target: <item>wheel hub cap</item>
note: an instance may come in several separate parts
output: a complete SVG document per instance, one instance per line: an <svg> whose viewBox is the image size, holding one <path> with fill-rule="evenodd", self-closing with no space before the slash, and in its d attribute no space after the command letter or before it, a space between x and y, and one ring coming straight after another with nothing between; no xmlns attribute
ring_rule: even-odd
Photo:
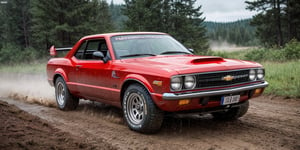
<svg viewBox="0 0 300 150"><path fill-rule="evenodd" d="M57 101L59 105L63 105L65 101L65 90L64 86L60 81L57 86Z"/></svg>
<svg viewBox="0 0 300 150"><path fill-rule="evenodd" d="M135 124L140 124L143 120L145 115L144 102L144 98L140 95L136 93L131 93L128 97L127 103L128 102L127 106L128 116L131 122Z"/></svg>

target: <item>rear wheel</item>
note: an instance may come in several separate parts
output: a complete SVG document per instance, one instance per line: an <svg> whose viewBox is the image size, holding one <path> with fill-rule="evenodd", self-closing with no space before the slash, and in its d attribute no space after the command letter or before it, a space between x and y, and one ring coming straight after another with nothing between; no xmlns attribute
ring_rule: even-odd
<svg viewBox="0 0 300 150"><path fill-rule="evenodd" d="M157 132L160 128L163 121L163 111L157 108L157 107L153 102L151 97L147 90L142 86L138 84L135 84L131 85L126 89L124 97L122 107L123 105L124 118L130 129L140 132L145 133L152 133Z"/></svg>
<svg viewBox="0 0 300 150"><path fill-rule="evenodd" d="M64 110L73 110L77 107L79 102L79 98L73 96L69 91L67 87L65 82L62 77L58 77L56 80L55 85L55 91L56 101L59 108L59 109Z"/></svg>
<svg viewBox="0 0 300 150"><path fill-rule="evenodd" d="M240 106L232 108L225 112L216 112L211 114L213 115L215 119L220 120L230 121L231 120L235 120L241 117L246 114L247 110L248 111L249 106L249 102L247 99L247 101L240 105Z"/></svg>

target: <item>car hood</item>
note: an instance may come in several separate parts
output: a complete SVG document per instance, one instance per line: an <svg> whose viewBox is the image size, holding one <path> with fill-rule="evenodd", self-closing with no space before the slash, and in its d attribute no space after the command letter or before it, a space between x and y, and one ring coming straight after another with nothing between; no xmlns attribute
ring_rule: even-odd
<svg viewBox="0 0 300 150"><path fill-rule="evenodd" d="M242 69L246 68L263 67L259 64L254 62L246 61L231 59L225 59L220 57L210 56L185 55L167 55L169 56L160 55L158 56L148 57L129 59L123 59L122 61L128 65L140 66L140 67L149 69L148 70L148 71L153 69L153 70L157 71L158 70L164 71L173 72L172 74L185 74L205 72L221 71L228 70Z"/></svg>

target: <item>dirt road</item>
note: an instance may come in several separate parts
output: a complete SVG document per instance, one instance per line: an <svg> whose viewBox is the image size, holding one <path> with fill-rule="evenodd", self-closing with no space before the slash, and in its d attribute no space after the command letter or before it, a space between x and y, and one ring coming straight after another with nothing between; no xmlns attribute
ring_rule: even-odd
<svg viewBox="0 0 300 150"><path fill-rule="evenodd" d="M75 139L79 139L82 144L93 145L92 147L100 148L108 146L111 148L124 149L204 149L208 150L221 149L267 149L300 150L300 100L282 99L283 98L262 97L251 100L249 112L237 121L229 122L222 122L214 120L211 115L198 116L200 115L178 116L171 116L166 118L159 133L152 135L145 135L130 131L123 121L121 110L113 107L97 103L86 101L81 101L77 110L65 112L58 110L55 106L54 98L42 98L40 97L36 100L21 92L19 93L9 94L10 98L0 98L2 100L44 120L55 128L70 135ZM35 84L39 81L35 80Z"/></svg>
<svg viewBox="0 0 300 150"><path fill-rule="evenodd" d="M0 120L0 149L6 150L27 149L33 150L48 149L58 150L59 149L70 149L74 150L81 149L105 149L109 150L112 149L116 149L108 143L103 142L99 142L97 146L87 143L83 141L77 137L77 138L68 133L56 128L47 122L48 121L43 120L36 116L31 115L26 112L21 110L15 106L9 104L3 101L0 101L0 113L1 111Z"/></svg>
<svg viewBox="0 0 300 150"><path fill-rule="evenodd" d="M153 135L143 135L129 130L123 122L121 111L116 108L96 103L85 101L81 102L77 111L64 112L52 107L35 104L31 104L10 99L0 99L18 107L23 110L48 121L53 126L79 139L86 144L91 144L97 147L101 147L101 142L110 143L113 147L123 149L216 149L291 149L300 150L300 102L295 100L270 99L269 97L264 97L260 99L252 99L249 112L243 117L237 121L231 122L221 122L213 120L210 115L200 116L195 115L189 116L175 116L166 118L161 131L157 134Z"/></svg>

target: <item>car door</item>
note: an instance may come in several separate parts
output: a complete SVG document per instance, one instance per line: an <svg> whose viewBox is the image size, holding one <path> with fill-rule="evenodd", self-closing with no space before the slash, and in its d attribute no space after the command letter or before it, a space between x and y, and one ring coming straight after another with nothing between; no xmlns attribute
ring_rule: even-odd
<svg viewBox="0 0 300 150"><path fill-rule="evenodd" d="M112 63L109 59L110 55L106 45L105 39L97 39L93 40L89 40L84 42L81 47L86 47L84 48L79 48L72 60L76 63L76 78L77 86L79 93L79 95L87 99L93 100L104 101L111 101L110 98L115 89L111 88L112 86L111 78L112 71L111 66L112 68ZM93 52L97 52L95 51L100 51L109 61L105 62L98 58L93 58Z"/></svg>

